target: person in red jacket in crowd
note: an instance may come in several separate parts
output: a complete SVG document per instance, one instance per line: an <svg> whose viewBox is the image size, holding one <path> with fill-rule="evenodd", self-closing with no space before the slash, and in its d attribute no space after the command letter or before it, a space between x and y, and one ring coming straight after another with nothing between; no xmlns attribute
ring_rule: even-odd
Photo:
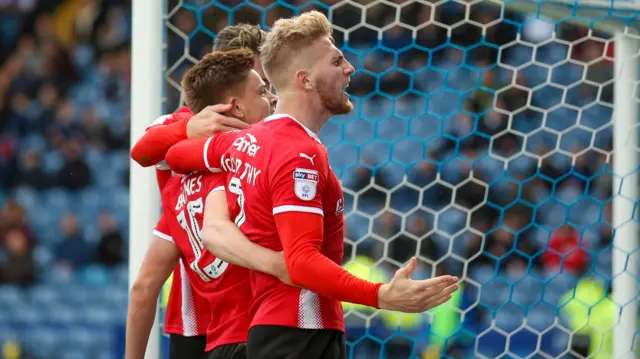
<svg viewBox="0 0 640 359"><path fill-rule="evenodd" d="M566 224L552 232L547 248L543 254L543 262L546 269L556 271L580 273L590 261L589 255L585 248L585 244L583 243L581 233L571 226Z"/></svg>

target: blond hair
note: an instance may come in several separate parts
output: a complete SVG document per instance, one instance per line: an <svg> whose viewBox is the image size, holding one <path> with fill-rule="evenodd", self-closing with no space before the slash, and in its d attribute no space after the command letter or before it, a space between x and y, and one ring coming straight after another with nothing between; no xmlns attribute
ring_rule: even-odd
<svg viewBox="0 0 640 359"><path fill-rule="evenodd" d="M297 59L301 54L299 53L306 48L313 42L324 37L329 37L333 42L332 33L332 26L326 16L320 12L316 11L311 11L292 18L277 20L260 48L261 60L266 75L277 88L283 85L285 76L287 71L291 66L293 61Z"/></svg>
<svg viewBox="0 0 640 359"><path fill-rule="evenodd" d="M214 44L214 51L227 51L242 48L249 48L255 55L259 55L259 49L267 35L267 32L263 30L257 25L242 23L236 25L228 26L221 30L216 36Z"/></svg>
<svg viewBox="0 0 640 359"><path fill-rule="evenodd" d="M253 68L254 63L253 52L249 49L244 48L228 51L217 51L207 54L186 73L182 80L182 87L186 105L195 113L199 112L208 106L223 103L228 95L232 93L236 93L244 88L249 73Z"/></svg>

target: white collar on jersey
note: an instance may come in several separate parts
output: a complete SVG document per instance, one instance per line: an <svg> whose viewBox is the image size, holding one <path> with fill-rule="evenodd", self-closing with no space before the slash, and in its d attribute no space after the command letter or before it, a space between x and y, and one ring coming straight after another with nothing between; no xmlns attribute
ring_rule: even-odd
<svg viewBox="0 0 640 359"><path fill-rule="evenodd" d="M320 138L312 131L299 121L297 119L290 115L286 114L274 114L269 116L264 119L265 122L270 121L286 118L292 119L294 121L300 125L307 133L307 134L319 143L321 143Z"/></svg>

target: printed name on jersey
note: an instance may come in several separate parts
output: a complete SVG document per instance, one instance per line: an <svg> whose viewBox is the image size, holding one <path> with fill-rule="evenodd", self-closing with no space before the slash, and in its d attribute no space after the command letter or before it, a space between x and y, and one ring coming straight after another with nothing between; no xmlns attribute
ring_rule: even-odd
<svg viewBox="0 0 640 359"><path fill-rule="evenodd" d="M183 176L181 182L184 193L189 196L194 195L198 193L202 190L203 186L202 179L202 175L195 177L189 176Z"/></svg>
<svg viewBox="0 0 640 359"><path fill-rule="evenodd" d="M233 158L232 156L223 155L221 159L221 164L224 171L233 173L239 175L239 179L244 181L248 184L255 186L258 177L262 172L261 170L253 166L249 163L243 163L242 160Z"/></svg>
<svg viewBox="0 0 640 359"><path fill-rule="evenodd" d="M183 206L187 204L187 196L193 195L201 191L203 187L202 182L202 174L195 178L186 175L182 177L181 182L183 191L179 196L176 205L175 210L177 211L181 210Z"/></svg>
<svg viewBox="0 0 640 359"><path fill-rule="evenodd" d="M295 181L294 186L294 192L298 198L304 201L309 201L314 199L317 191L317 185L319 181L319 176L317 171L313 170L297 168L293 173L293 177Z"/></svg>

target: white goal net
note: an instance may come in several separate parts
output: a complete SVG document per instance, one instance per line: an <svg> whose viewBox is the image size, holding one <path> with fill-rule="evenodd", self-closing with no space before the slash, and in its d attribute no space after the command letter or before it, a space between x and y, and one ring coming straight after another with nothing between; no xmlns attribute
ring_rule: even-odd
<svg viewBox="0 0 640 359"><path fill-rule="evenodd" d="M420 315L404 316L345 305L350 358L614 358L637 358L638 238L638 172L640 161L638 142L638 15L635 2L601 1L432 1L410 0L245 1L171 0L165 4L165 112L173 111L181 104L180 79L185 70L211 49L214 37L224 26L245 22L259 24L266 29L277 19L313 9L326 13L334 25L336 42L356 69L349 88L356 108L352 114L332 119L321 134L332 164L345 189L345 266L354 273L377 280L387 278L413 254L420 259L419 277L448 273L460 276L462 287L450 303Z"/></svg>

